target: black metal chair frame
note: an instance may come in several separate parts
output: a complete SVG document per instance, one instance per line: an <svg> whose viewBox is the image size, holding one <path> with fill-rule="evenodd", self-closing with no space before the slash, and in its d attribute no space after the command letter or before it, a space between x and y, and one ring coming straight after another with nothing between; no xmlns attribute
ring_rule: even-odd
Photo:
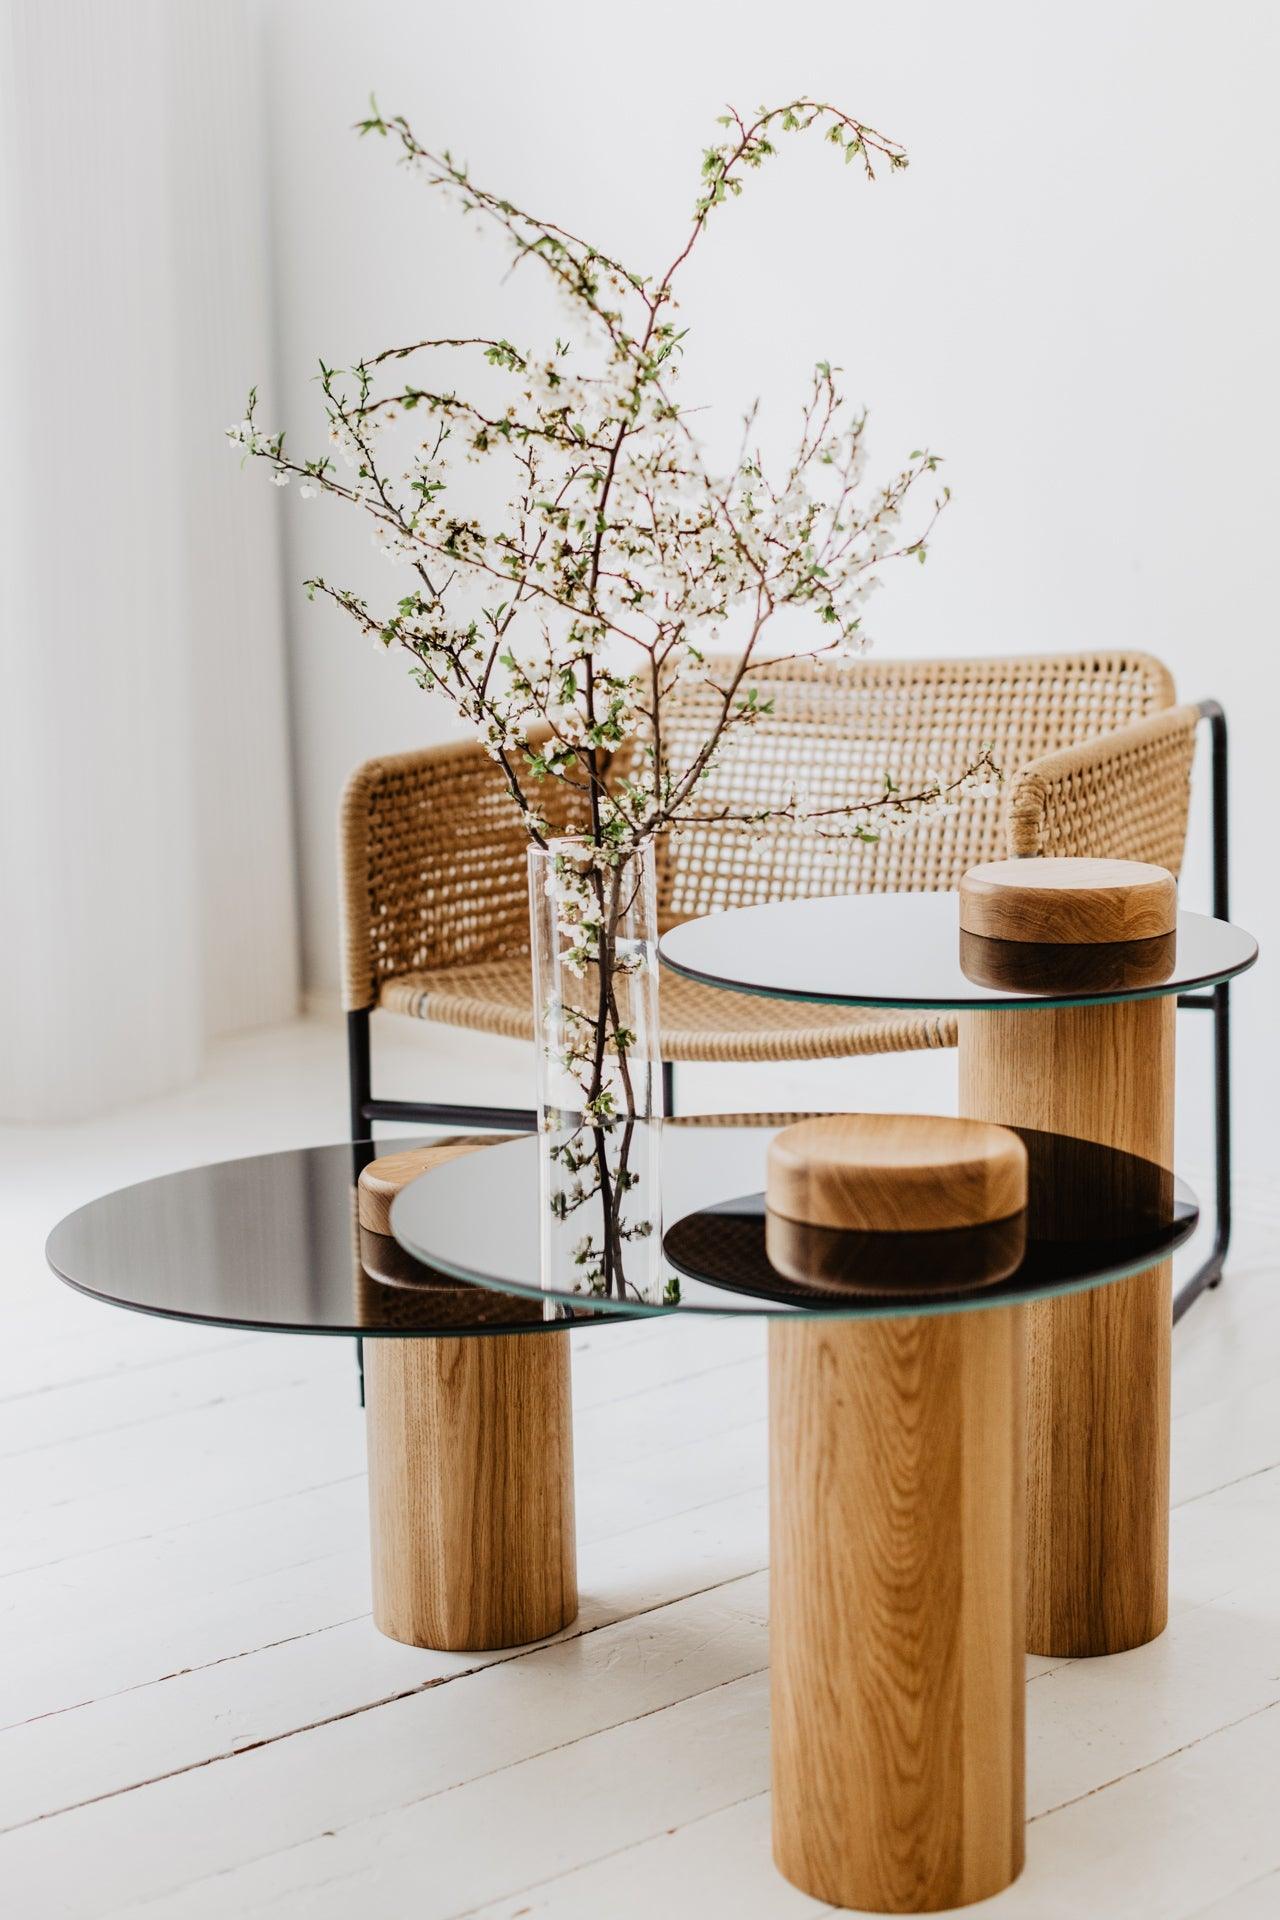
<svg viewBox="0 0 1280 1920"><path fill-rule="evenodd" d="M1207 992L1179 996L1178 1007L1210 1012L1213 1017L1214 1065L1215 1226L1212 1246L1207 1258L1176 1295L1172 1312L1175 1324L1203 1292L1220 1284L1230 1240L1232 1219L1232 1175L1229 988L1225 981ZM373 1097L371 1079L370 1008L353 1011L347 1015L351 1141L367 1140L373 1121L470 1127L500 1131L534 1131L537 1115L531 1109L388 1100ZM1225 714L1217 701L1198 702L1198 712L1209 727L1212 841L1211 880L1213 918L1229 919L1228 742ZM668 1114L675 1112L675 1078L672 1062L663 1063L664 1106Z"/></svg>

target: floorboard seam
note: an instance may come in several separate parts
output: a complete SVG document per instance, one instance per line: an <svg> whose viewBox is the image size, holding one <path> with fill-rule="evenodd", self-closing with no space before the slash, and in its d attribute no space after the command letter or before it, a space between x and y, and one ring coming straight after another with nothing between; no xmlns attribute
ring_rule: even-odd
<svg viewBox="0 0 1280 1920"><path fill-rule="evenodd" d="M1137 1777L1179 1755L1187 1752L1224 1733L1280 1708L1280 1700L1275 1700L1253 1709L1235 1719L1209 1730L1155 1758L1116 1776L1082 1793L1027 1817L1028 1826L1071 1807L1078 1805L1126 1781Z"/></svg>
<svg viewBox="0 0 1280 1920"><path fill-rule="evenodd" d="M93 1559L103 1554L139 1545L147 1541L167 1539L172 1534L230 1519L288 1501L306 1498L333 1488L364 1480L367 1474L363 1471L341 1475L331 1480L285 1491L245 1505L222 1509L187 1520L176 1520L151 1532L128 1536L49 1561L32 1563L0 1572L0 1581L18 1578L64 1566L73 1561Z"/></svg>
<svg viewBox="0 0 1280 1920"><path fill-rule="evenodd" d="M488 1779L551 1753L564 1751L578 1744L582 1741L613 1730L618 1726L631 1726L682 1704L686 1701L708 1697L728 1686L740 1684L744 1680L756 1677L768 1668L760 1668L683 1696L681 1700L667 1703L627 1717L623 1720L609 1726L592 1729L591 1733L581 1735L542 1750L538 1754L525 1755L504 1765L489 1769L483 1773L472 1776L473 1780ZM289 1854L312 1844L319 1838L331 1838L354 1829L370 1819L381 1819L392 1813L401 1814L412 1808L420 1806L441 1795L456 1790L458 1786L472 1784L470 1780L443 1787L397 1804L394 1808L381 1808L376 1814L362 1816L344 1826L323 1829L318 1833L292 1843L288 1846L237 1862L235 1866L219 1870L215 1873L202 1876L202 1881L211 1882L254 1865L263 1859L284 1858ZM611 1850L590 1861L581 1862L581 1866L594 1866L605 1860L644 1844L659 1835L651 1834L630 1843L627 1847ZM518 1898L542 1885L553 1884L555 1879L566 1877L562 1875L555 1875L546 1881L533 1883L496 1896L498 1900ZM363 1869L357 1868L350 1873L328 1877L325 1881L313 1884L330 1885L344 1878L349 1879ZM709 1813L698 1817L704 1819L744 1802L740 1800L731 1800L722 1808L712 1809ZM465 1914L472 1914L482 1909L470 1908L448 1916L446 1920L464 1920ZM168 1897L180 1889L174 1886L154 1896L148 1904L154 1904L156 1900ZM299 1890L296 1886L284 1890L279 1897L290 1898ZM183 1889L202 1883L199 1881L181 1883ZM681 1829L662 1829L663 1832L672 1833ZM757 1795L747 1795L744 1800L755 1799ZM689 1821L686 1826L695 1826L698 1821ZM351 1716L341 1715L333 1717L340 1720ZM490 1900L482 1904L492 1905L494 1901ZM319 1725L330 1724L326 1721L315 1724ZM171 1776L157 1776L161 1780ZM104 1799L115 1796L98 1796Z"/></svg>
<svg viewBox="0 0 1280 1920"><path fill-rule="evenodd" d="M0 1453L0 1460L20 1460L61 1447L71 1448L91 1444L98 1439L155 1425L160 1421L209 1411L220 1406L231 1407L262 1394L289 1391L315 1383L301 1379L292 1381L273 1381L232 1392L221 1392L208 1399L187 1401L179 1405L156 1410L151 1414L112 1425L92 1428L78 1434L63 1436Z"/></svg>
<svg viewBox="0 0 1280 1920"><path fill-rule="evenodd" d="M1233 1900L1243 1894L1247 1894L1255 1888L1265 1885L1269 1880L1280 1879L1280 1866L1273 1867L1229 1890L1229 1895ZM1222 1912L1222 1904L1223 1894L1218 1894L1206 1905L1197 1907L1194 1912L1183 1916L1183 1920L1203 1920L1204 1916ZM1280 1910L1280 1898L1276 1907Z"/></svg>
<svg viewBox="0 0 1280 1920"><path fill-rule="evenodd" d="M1258 1467L1200 1492L1171 1503L1171 1513L1273 1472L1280 1466L1280 1461L1274 1461L1266 1465Z"/></svg>
<svg viewBox="0 0 1280 1920"><path fill-rule="evenodd" d="M770 1796L771 1789L764 1789L756 1793L746 1795L670 1828L663 1829L661 1834L650 1834L604 1853L565 1872L555 1874L531 1883L517 1894L502 1896L498 1898L515 1898L554 1886L559 1882L571 1879L578 1873L603 1865L607 1861L622 1859L625 1855L650 1845L658 1838L671 1838L691 1831L705 1822L719 1817L731 1810L767 1800ZM478 1905L456 1910L445 1920L469 1920L493 1907L494 1901L487 1899ZM833 1907L814 1907L812 1920L823 1920L823 1916L851 1911Z"/></svg>
<svg viewBox="0 0 1280 1920"><path fill-rule="evenodd" d="M0 1406L10 1405L87 1385L97 1384L155 1368L182 1364L189 1359L207 1360L213 1350L207 1346L200 1346L187 1351L139 1361L93 1374L77 1375L65 1380L50 1380L39 1386L0 1396ZM252 1344L256 1335L242 1340L237 1340L216 1351L232 1352Z"/></svg>
<svg viewBox="0 0 1280 1920"><path fill-rule="evenodd" d="M323 1727L340 1723L471 1677L492 1671L559 1646L568 1644L614 1627L630 1625L702 1596L756 1577L766 1569L760 1568L683 1593L673 1599L629 1613L607 1618L585 1626L578 1631L568 1630L556 1638L513 1649L502 1656L450 1674L442 1675L321 1718L206 1757L157 1774L62 1806L0 1828L1 1837L84 1808L159 1784L166 1780L201 1770L286 1741ZM594 1728L591 1735L583 1735L539 1751L546 1754L577 1744L578 1740L609 1730L613 1726L632 1724L681 1702L677 1701L636 1714L631 1714L607 1727ZM520 1759L471 1777L475 1779L487 1778L490 1774L503 1772L538 1755L525 1755ZM718 1682L712 1687L696 1689L681 1699L693 1699L717 1691L719 1687L734 1682ZM163 1684L164 1680L181 1677L184 1672L201 1671L206 1669L179 1670L155 1682L147 1682L142 1685ZM411 1806L435 1796L434 1792L403 1803L402 1806ZM760 1668L734 1678L743 1679L768 1669ZM35 1723L29 1721L13 1723L14 1728ZM313 1637L312 1633L291 1637L301 1639ZM320 1628L313 1633L335 1630L331 1628ZM208 1664L215 1667L225 1662L216 1661ZM122 1689L123 1694L142 1689ZM102 1697L108 1699L122 1697L118 1694ZM245 1657L241 1655L231 1655L228 1660ZM288 1640L272 1645L290 1644ZM43 1715L36 1718L48 1718L54 1715ZM57 1711L73 1711L77 1709L69 1708ZM93 1701L81 1705L94 1705ZM445 1788L436 1792L453 1790Z"/></svg>
<svg viewBox="0 0 1280 1920"><path fill-rule="evenodd" d="M174 1680L205 1672L241 1659L251 1658L328 1633L370 1618L369 1612L365 1612L259 1645L219 1656L215 1659L171 1671L105 1694L95 1696L0 1726L0 1733L15 1731L69 1713L108 1703Z"/></svg>

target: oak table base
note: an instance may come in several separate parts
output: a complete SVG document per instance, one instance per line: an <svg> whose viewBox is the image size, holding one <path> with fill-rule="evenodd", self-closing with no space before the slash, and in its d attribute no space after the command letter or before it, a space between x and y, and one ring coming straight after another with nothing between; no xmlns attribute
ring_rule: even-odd
<svg viewBox="0 0 1280 1920"><path fill-rule="evenodd" d="M374 1620L384 1634L409 1644L443 1650L480 1650L523 1644L567 1627L577 1614L569 1339L566 1332L464 1338L368 1340L365 1363Z"/></svg>
<svg viewBox="0 0 1280 1920"><path fill-rule="evenodd" d="M772 1769L774 1859L785 1877L821 1901L887 1912L925 1912L995 1895L1017 1876L1023 1861L1024 1694L1023 1423L1025 1308L852 1322L775 1321L770 1328Z"/></svg>
<svg viewBox="0 0 1280 1920"><path fill-rule="evenodd" d="M1028 1648L1054 1657L1104 1655L1140 1646L1159 1635L1167 1621L1171 1266L1168 1262L1146 1273L1086 1293L1035 1303L1029 1309L1027 1436L1028 1472ZM960 1110L965 1116L1069 1134L1124 1149L1166 1168L1172 1167L1175 1003L1172 996L1104 1005L974 1011L959 1014Z"/></svg>

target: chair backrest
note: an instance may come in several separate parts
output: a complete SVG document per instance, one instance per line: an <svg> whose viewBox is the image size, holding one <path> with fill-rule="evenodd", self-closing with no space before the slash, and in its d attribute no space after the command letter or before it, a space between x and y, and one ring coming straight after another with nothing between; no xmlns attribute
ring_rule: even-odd
<svg viewBox="0 0 1280 1920"><path fill-rule="evenodd" d="M990 748L997 767L1008 777L1044 754L1120 729L1174 703L1172 677L1156 659L1137 652L933 661L822 663L804 659L769 663L750 676L759 698L774 705L710 771L700 790L698 813L745 812L780 802L798 785L816 806L883 794L886 774L909 794L936 774L954 777ZM665 835L659 853L659 917L664 926L713 910L820 894L954 889L969 866L1006 854L1003 798L971 796L942 818L898 828L875 841L825 839L785 822L754 835L712 824ZM701 681L681 690L663 718L666 742L674 765L688 764L713 719L717 696Z"/></svg>

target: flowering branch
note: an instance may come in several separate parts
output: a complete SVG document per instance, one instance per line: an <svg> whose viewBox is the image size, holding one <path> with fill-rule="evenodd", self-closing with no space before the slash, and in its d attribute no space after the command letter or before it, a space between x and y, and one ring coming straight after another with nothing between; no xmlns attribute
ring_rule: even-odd
<svg viewBox="0 0 1280 1920"><path fill-rule="evenodd" d="M256 392L229 438L308 498L324 492L366 512L378 550L416 574L416 586L384 614L321 578L308 582L383 644L407 650L421 685L444 692L498 760L535 841L543 838L536 786L549 777L580 787L587 797L593 843L614 857L681 821L723 744L769 711L745 691L777 612L802 607L819 623L819 658L863 650L862 610L888 560L923 559L949 490L940 487L918 532L902 534L904 509L939 460L919 450L887 484L865 495L864 413L849 410L829 362L815 368L796 450L776 483L753 445L754 410L733 469L715 475L674 396L684 335L674 322L675 282L714 214L777 149L781 136L816 129L869 179L907 164L900 146L834 106L802 97L746 118L733 109L722 118L723 139L706 150L692 224L665 273L637 273L561 225L530 214L473 181L465 165L420 143L406 119L372 110L358 131L394 141L410 170L465 211L498 226L520 260L536 259L551 276L572 315L571 336L537 352L496 336L438 336L387 348L344 371L320 364L332 455L300 460L258 425ZM715 685L720 700L713 728L685 763L672 765L661 713L685 681ZM512 475L508 510L496 520L473 509L467 469L497 461ZM445 380L381 382L383 373L423 358L473 369L492 400ZM710 659L744 618L746 635L727 667ZM758 815L724 816L723 825L758 826ZM530 745L533 730L550 730L551 746Z"/></svg>
<svg viewBox="0 0 1280 1920"><path fill-rule="evenodd" d="M704 157L691 221L662 273L637 273L565 227L527 212L473 180L465 164L420 142L406 119L372 109L357 131L392 142L412 173L462 211L497 229L519 264L540 264L567 313L565 337L535 347L501 337L440 335L386 348L346 369L319 365L330 451L301 459L258 423L256 390L228 439L306 499L326 494L366 514L376 548L409 578L386 610L318 576L307 589L334 602L379 646L403 650L421 687L443 693L497 761L534 844L547 845L546 782L571 790L588 858L566 947L597 975L598 1005L574 1045L597 1194L620 1235L625 1171L605 1153L604 1134L635 1119L624 1019L615 990L628 864L656 835L690 825L758 831L805 825L821 838L869 837L948 806L995 775L987 754L904 795L887 775L884 793L817 806L795 791L760 809L699 809L698 794L720 755L771 713L757 686L779 612L809 615L814 658L839 660L865 650L864 609L889 561L926 558L934 526L949 497L933 451L917 448L885 483L866 485L865 412L850 406L828 361L813 370L792 455L773 471L756 442L755 408L747 412L739 454L726 470L711 462L677 396L685 331L677 322L678 277L717 214L790 135L816 132L869 180L908 165L901 146L833 105L804 97L745 116L730 108ZM710 693L710 722L693 744L670 720L684 695ZM609 1291L621 1284L620 1251L583 1255Z"/></svg>

